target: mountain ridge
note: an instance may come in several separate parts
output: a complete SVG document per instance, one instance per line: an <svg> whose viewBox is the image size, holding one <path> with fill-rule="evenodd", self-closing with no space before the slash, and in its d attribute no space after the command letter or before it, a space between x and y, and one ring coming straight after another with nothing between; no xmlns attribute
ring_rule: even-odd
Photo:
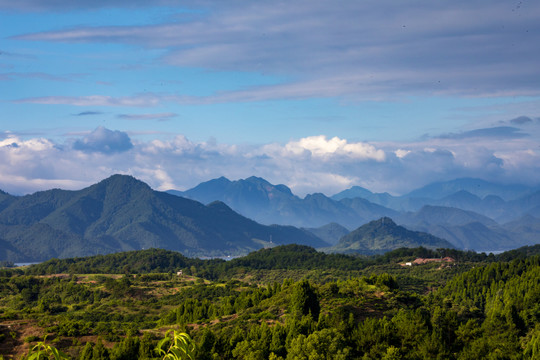
<svg viewBox="0 0 540 360"><path fill-rule="evenodd" d="M156 247L181 251L190 256L206 255L219 256L234 253L244 253L264 247L293 242L316 247L324 247L335 243L351 229L355 229L371 221L387 217L411 231L426 232L444 239L459 248L479 250L504 250L537 243L540 230L535 222L540 216L540 193L530 186L530 194L507 201L496 195L488 195L483 198L464 189L435 200L412 198L401 199L407 206L417 208L413 211L398 211L359 197L336 200L321 193L308 194L303 199L297 196L286 185L273 185L262 178L253 176L243 180L231 181L223 176L195 187L210 200L205 203L179 196L182 192L173 191L163 192L155 191L146 184L129 175L115 175L81 190L53 189L16 197L0 190L0 258L27 260L49 257L77 256L81 252L92 254ZM279 221L260 224L260 217L274 220L277 212ZM238 211L237 205L244 206L244 215ZM384 192L385 199L397 200ZM362 192L369 195L371 191L361 188ZM484 213L474 211L476 208L485 209ZM228 202L213 197L225 198Z"/></svg>
<svg viewBox="0 0 540 360"><path fill-rule="evenodd" d="M395 216L396 212L383 206L364 200L362 204L355 202L356 208L350 205L351 201L336 201L321 193L308 194L303 198L294 195L288 187L282 184L274 185L262 178L252 176L246 179L231 181L223 177L204 182L191 189L182 192L174 190L166 191L177 196L182 196L205 203L217 200L225 202L234 210L263 224L277 224L311 228L323 226L331 222L337 222L344 226L353 228L371 220L384 216Z"/></svg>
<svg viewBox="0 0 540 360"><path fill-rule="evenodd" d="M155 247L178 251L191 256L196 255L218 256L232 254L245 253L264 247L279 244L296 243L319 247L327 244L307 231L287 226L264 226L233 211L225 203L213 203L207 206L196 201L153 190L146 184L132 177L124 175L114 175L88 187L75 191L53 189L17 198L0 212L0 240L9 243L2 251L7 260L24 261L38 261L53 257L82 256Z"/></svg>
<svg viewBox="0 0 540 360"><path fill-rule="evenodd" d="M444 248L455 248L450 242L427 233L409 230L402 226L397 225L393 220L387 217L372 221L352 231L348 234L342 237L336 245L326 250L329 252L345 252L343 253L357 252L367 254L390 251L400 248L409 248L424 247L429 249Z"/></svg>

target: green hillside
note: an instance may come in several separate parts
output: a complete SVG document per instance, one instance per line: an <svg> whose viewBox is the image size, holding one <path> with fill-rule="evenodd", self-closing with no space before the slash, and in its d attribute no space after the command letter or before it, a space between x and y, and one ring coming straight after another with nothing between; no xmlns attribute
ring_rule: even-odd
<svg viewBox="0 0 540 360"><path fill-rule="evenodd" d="M232 261L189 259L176 252L158 249L111 254L86 258L55 260L26 268L0 269L0 355L7 359L21 359L41 342L63 351L66 359L80 360L163 359L155 348L170 329L188 333L192 340L193 359L451 359L536 359L539 353L540 285L540 246L522 248L496 256L455 250L400 249L381 255L366 257L321 253L305 246L287 245L258 251ZM450 254L458 261L452 265L433 264L402 266L398 263L412 257L437 257ZM252 274L266 274L257 279Z"/></svg>

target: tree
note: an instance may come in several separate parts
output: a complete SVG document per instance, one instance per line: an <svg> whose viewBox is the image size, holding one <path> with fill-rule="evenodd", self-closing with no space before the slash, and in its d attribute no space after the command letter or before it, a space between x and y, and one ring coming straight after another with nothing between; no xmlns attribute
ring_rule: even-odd
<svg viewBox="0 0 540 360"><path fill-rule="evenodd" d="M343 360L348 358L351 349L345 344L345 340L342 334L335 329L323 329L323 330L315 332L307 336L301 334L296 338L292 342L287 356L287 360Z"/></svg>
<svg viewBox="0 0 540 360"><path fill-rule="evenodd" d="M291 299L291 312L294 316L299 317L311 314L311 315L316 322L319 316L320 310L320 306L319 302L318 297L315 290L311 285L308 280L305 279L295 284L292 294Z"/></svg>

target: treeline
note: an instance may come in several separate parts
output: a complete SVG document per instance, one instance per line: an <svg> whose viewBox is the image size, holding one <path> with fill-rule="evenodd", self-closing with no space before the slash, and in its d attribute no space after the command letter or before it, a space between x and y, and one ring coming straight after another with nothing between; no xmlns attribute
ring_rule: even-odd
<svg viewBox="0 0 540 360"><path fill-rule="evenodd" d="M186 257L178 252L160 249L149 249L145 250L133 251L78 258L60 259L52 259L42 263L30 266L26 271L29 274L34 275L57 274L63 273L72 274L100 274L145 273L159 273L176 271L179 269L205 265L211 267L215 264L225 262L222 260L203 260Z"/></svg>
<svg viewBox="0 0 540 360"><path fill-rule="evenodd" d="M277 269L304 269L308 270L321 269L331 269L348 270L362 268L368 264L367 258L335 254L325 254L307 246L297 245L285 245L253 252L246 256L228 261L217 259L204 260L185 257L181 253L160 249L153 249L69 259L52 259L43 263L31 266L26 270L26 274L39 275L64 273L73 274L124 273L152 273L175 272L182 269L187 275L195 275L213 280L224 278L240 269L268 270Z"/></svg>
<svg viewBox="0 0 540 360"><path fill-rule="evenodd" d="M392 263L413 259L417 257L430 258L440 258L448 256L458 261L469 262L483 262L508 261L533 255L540 254L540 245L524 247L497 255L450 249L403 248L391 251L382 255L360 256L337 254L327 254L306 246L293 244L264 249L250 253L246 256L228 261L217 259L203 260L195 258L188 258L177 252L160 249L153 249L110 254L82 258L62 259L52 259L43 263L31 266L26 270L27 274L34 275L57 274L61 273L72 274L97 274L101 273L132 274L157 273L171 273L180 270L186 271L187 275L194 275L212 280L226 279L233 274L246 269L259 270L293 269L316 270L339 270L343 271L363 269L369 266Z"/></svg>

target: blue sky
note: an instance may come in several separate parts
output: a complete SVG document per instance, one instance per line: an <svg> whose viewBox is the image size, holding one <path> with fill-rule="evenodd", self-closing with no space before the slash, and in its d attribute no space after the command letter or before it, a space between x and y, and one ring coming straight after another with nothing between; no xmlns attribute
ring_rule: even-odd
<svg viewBox="0 0 540 360"><path fill-rule="evenodd" d="M338 4L330 1L126 1L0 0L0 189L17 195L55 187L77 190L115 173L132 174L159 190L174 188L182 190L222 175L235 179L256 175L289 186L299 195L315 192L334 193L354 185L399 194L434 181L473 176L497 182L540 184L540 4L532 1L343 1Z"/></svg>

